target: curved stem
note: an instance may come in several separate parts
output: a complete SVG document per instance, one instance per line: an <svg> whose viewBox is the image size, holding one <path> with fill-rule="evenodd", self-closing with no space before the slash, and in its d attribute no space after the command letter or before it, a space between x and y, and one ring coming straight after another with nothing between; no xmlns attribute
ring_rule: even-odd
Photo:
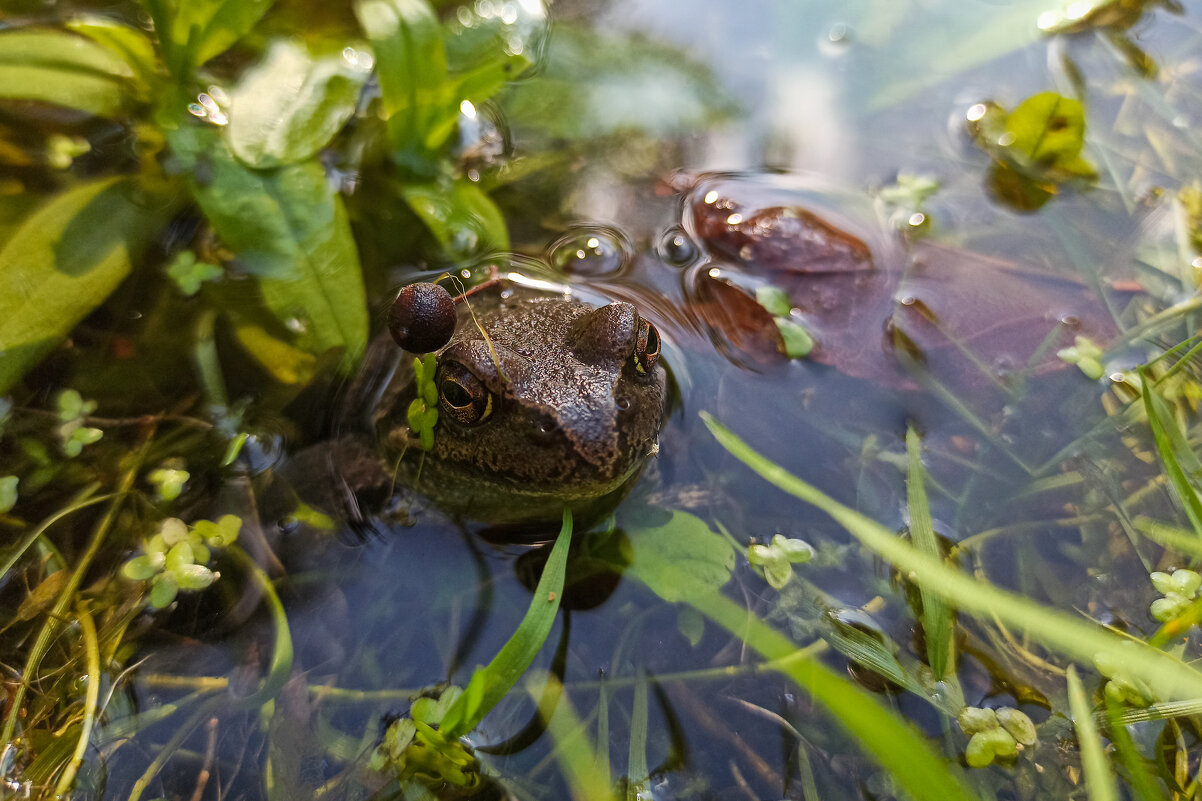
<svg viewBox="0 0 1202 801"><path fill-rule="evenodd" d="M287 616L281 601L269 576L250 557L247 553L237 546L230 546L226 552L242 566L263 594L272 618L275 640L268 672L254 692L242 701L246 704L259 704L275 697L290 677L293 658L293 648Z"/></svg>
<svg viewBox="0 0 1202 801"><path fill-rule="evenodd" d="M78 741L72 758L60 778L55 791L57 796L64 796L70 791L89 744L97 710L101 677L100 673L101 669L98 637L95 623L86 601L80 601L77 605L77 615L81 630L86 657L87 681L84 709L84 716Z"/></svg>
<svg viewBox="0 0 1202 801"><path fill-rule="evenodd" d="M124 472L117 490L111 496L112 502L94 531L92 538L51 610L30 651L21 675L21 681L13 694L0 736L0 742L7 743L12 741L18 718L23 708L25 696L38 670L41 661L57 633L93 560L99 551L108 532L116 520L123 499L132 487L152 437L148 433L132 463Z"/></svg>
<svg viewBox="0 0 1202 801"><path fill-rule="evenodd" d="M97 481L82 489L69 504L44 520L35 528L30 531L9 553L0 567L0 579L4 578L8 572L20 559L28 549L54 524L73 513L112 498L112 494L95 497L89 497L101 486Z"/></svg>

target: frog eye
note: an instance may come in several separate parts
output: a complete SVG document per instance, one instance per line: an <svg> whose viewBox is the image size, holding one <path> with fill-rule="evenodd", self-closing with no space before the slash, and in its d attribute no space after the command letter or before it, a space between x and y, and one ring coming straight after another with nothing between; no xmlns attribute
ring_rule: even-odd
<svg viewBox="0 0 1202 801"><path fill-rule="evenodd" d="M457 422L466 426L476 425L488 418L492 411L493 403L492 395L480 380L464 366L455 362L450 362L440 366L437 382L440 409Z"/></svg>
<svg viewBox="0 0 1202 801"><path fill-rule="evenodd" d="M639 374L647 374L651 372L658 360L661 345L659 336L655 326L645 320L640 320L635 350L633 355L635 368Z"/></svg>

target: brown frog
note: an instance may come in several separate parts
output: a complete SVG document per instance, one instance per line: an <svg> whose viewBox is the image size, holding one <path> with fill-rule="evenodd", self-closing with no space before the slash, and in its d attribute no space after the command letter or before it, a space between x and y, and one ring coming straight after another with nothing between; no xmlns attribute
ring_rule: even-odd
<svg viewBox="0 0 1202 801"><path fill-rule="evenodd" d="M412 354L404 354L386 335L373 344L366 375L351 394L351 412L374 433L377 454L389 477L418 491L452 516L494 524L558 521L566 504L578 519L604 514L620 499L649 456L656 454L667 394L658 333L630 303L618 302L596 307L577 299L567 288L554 292L495 279L456 302L454 329L447 343L435 351L438 418L430 451L422 451L418 434L410 429L407 412L417 393ZM343 463L344 482L353 487L361 478L347 475L363 468L354 458Z"/></svg>

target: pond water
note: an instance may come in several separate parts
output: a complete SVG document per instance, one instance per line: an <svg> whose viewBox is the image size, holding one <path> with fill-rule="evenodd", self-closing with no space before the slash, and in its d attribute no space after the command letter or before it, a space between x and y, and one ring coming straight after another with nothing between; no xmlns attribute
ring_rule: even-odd
<svg viewBox="0 0 1202 801"><path fill-rule="evenodd" d="M1070 798L1118 777L1128 798L1195 798L1199 731L1190 706L1199 603L1184 570L1197 562L1195 289L1202 258L1199 14L1171 3L993 0L592 2L368 0L343 9L304 3L0 3L0 276L14 292L0 310L0 498L4 536L4 793L85 798L439 798L844 799L901 797ZM661 344L667 400L656 452L605 513L577 523L561 590L539 585L559 525L452 519L404 484L440 466L410 438L402 455L371 441L384 410L403 420L405 407L382 388L410 363L384 332L398 286L450 276L471 286L498 272L513 287L592 304L631 302ZM456 744L418 727L429 754L385 752L424 705L527 636L543 597L560 605L497 705ZM839 504L981 582L977 592L882 547ZM758 477L723 429L809 487L808 503ZM1108 669L1104 625L1172 656ZM964 708L1020 710L1037 735L965 722ZM1091 769L1091 708L1104 724L1109 763ZM521 441L505 458L535 460Z"/></svg>

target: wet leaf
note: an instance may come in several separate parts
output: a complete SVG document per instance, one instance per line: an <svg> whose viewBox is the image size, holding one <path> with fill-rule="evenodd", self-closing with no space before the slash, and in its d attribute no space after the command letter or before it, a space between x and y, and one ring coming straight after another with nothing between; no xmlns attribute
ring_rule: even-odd
<svg viewBox="0 0 1202 801"><path fill-rule="evenodd" d="M186 590L197 590L206 588L211 585L216 578L216 574L208 568L199 564L186 564L171 571L179 587Z"/></svg>
<svg viewBox="0 0 1202 801"><path fill-rule="evenodd" d="M306 386L316 373L318 361L312 354L297 348L241 315L231 312L229 315L233 324L234 336L246 351L277 381L284 385L295 386Z"/></svg>
<svg viewBox="0 0 1202 801"><path fill-rule="evenodd" d="M102 16L81 16L64 22L67 28L96 42L125 63L137 78L132 87L138 94L140 100L149 98L151 85L159 78L160 66L156 55L153 41L147 33Z"/></svg>
<svg viewBox="0 0 1202 801"><path fill-rule="evenodd" d="M252 170L235 159L228 149L205 135L198 141L183 140L183 132L172 140L184 153L194 152L207 138L210 144L205 167L206 181L193 180L194 196L226 246L236 253L236 264L257 279L264 302L285 328L295 333L297 346L317 356L332 348L343 348L345 364L350 364L366 347L368 321L364 289L358 256L342 202L331 188L321 165L313 160L265 171Z"/></svg>
<svg viewBox="0 0 1202 801"><path fill-rule="evenodd" d="M134 74L130 66L107 48L87 38L63 31L28 29L0 31L0 98L37 101L65 106L99 116L117 116L125 110L135 93Z"/></svg>
<svg viewBox="0 0 1202 801"><path fill-rule="evenodd" d="M174 206L173 202L139 206L133 184L112 177L80 185L57 196L29 216L0 249L0 283L6 288L0 295L0 394L8 391L43 355L56 346L84 316L102 303L131 270L131 260L136 258Z"/></svg>
<svg viewBox="0 0 1202 801"><path fill-rule="evenodd" d="M691 309L696 316L708 329L710 337L714 344L728 356L738 360L749 359L762 365L781 361L784 352L784 342L774 317L747 292L729 281L712 277L707 273L698 273L695 280Z"/></svg>
<svg viewBox="0 0 1202 801"><path fill-rule="evenodd" d="M695 596L713 593L726 584L735 565L735 552L727 539L713 530L700 518L683 511L673 511L670 518L659 526L627 526L630 567L626 573L645 583L652 591L668 602L686 601Z"/></svg>
<svg viewBox="0 0 1202 801"><path fill-rule="evenodd" d="M435 12L425 0L362 0L355 5L355 12L374 49L383 104L383 112L398 161L418 172L429 172L429 157L453 132L458 112L458 100L452 91L442 30Z"/></svg>
<svg viewBox="0 0 1202 801"><path fill-rule="evenodd" d="M18 493L19 477L12 475L0 477L0 514L5 514L10 511L15 505L18 499Z"/></svg>
<svg viewBox="0 0 1202 801"><path fill-rule="evenodd" d="M508 232L504 219L494 203L477 184L466 179L459 179L448 185L440 182L406 185L402 190L405 200L433 233L450 260L456 261L487 252L507 250L509 246Z"/></svg>
<svg viewBox="0 0 1202 801"><path fill-rule="evenodd" d="M152 18L170 70L177 79L188 77L193 70L226 50L250 31L272 4L273 0L146 0L145 6Z"/></svg>
<svg viewBox="0 0 1202 801"><path fill-rule="evenodd" d="M261 61L246 72L232 91L227 132L230 148L239 159L255 168L273 167L310 158L328 143L354 112L362 87L370 73L352 66L340 56L312 57L298 44L286 40L275 42Z"/></svg>
<svg viewBox="0 0 1202 801"><path fill-rule="evenodd" d="M165 563L165 559L161 554L151 555L144 554L133 558L122 566L121 573L124 578L133 581L141 581L148 580L161 571Z"/></svg>
<svg viewBox="0 0 1202 801"><path fill-rule="evenodd" d="M159 573L154 577L148 599L151 606L156 609L163 609L174 600L178 592L178 584L172 575L168 573Z"/></svg>
<svg viewBox="0 0 1202 801"><path fill-rule="evenodd" d="M1013 138L1008 147L1011 153L1022 155L1020 162L1036 168L1072 176L1091 178L1097 177L1094 168L1080 156L1084 144L1085 124L1084 111L1079 101L1050 92L1035 95L1024 101L1006 117L1005 129Z"/></svg>
<svg viewBox="0 0 1202 801"><path fill-rule="evenodd" d="M29 620L41 614L52 606L60 593L67 584L70 577L70 570L58 570L46 577L23 599L16 613L16 620L21 621Z"/></svg>

